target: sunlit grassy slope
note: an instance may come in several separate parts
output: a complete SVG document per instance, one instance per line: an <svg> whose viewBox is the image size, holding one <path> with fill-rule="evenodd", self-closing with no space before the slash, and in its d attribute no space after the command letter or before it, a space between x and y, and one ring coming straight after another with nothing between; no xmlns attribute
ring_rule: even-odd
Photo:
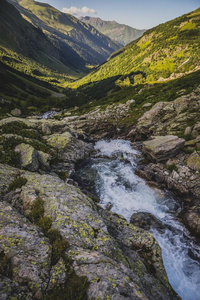
<svg viewBox="0 0 200 300"><path fill-rule="evenodd" d="M195 11L187 14L166 23L160 25L152 29L145 32L143 36L112 55L108 61L88 75L77 82L73 87L77 88L77 87L90 84L111 78L117 77L116 84L122 88L136 84L156 82L174 78L182 76L188 72L199 70L200 64L200 8Z"/></svg>

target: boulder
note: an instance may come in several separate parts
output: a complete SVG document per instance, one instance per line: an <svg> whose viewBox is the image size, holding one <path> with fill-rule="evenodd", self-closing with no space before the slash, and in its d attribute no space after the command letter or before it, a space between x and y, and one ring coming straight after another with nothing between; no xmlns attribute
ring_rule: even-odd
<svg viewBox="0 0 200 300"><path fill-rule="evenodd" d="M39 166L38 157L38 153L32 146L28 144L22 143L15 147L15 152L20 153L20 161L21 167L22 167L30 171L37 171Z"/></svg>
<svg viewBox="0 0 200 300"><path fill-rule="evenodd" d="M200 171L200 156L196 151L190 155L186 162L188 167L193 170L198 171Z"/></svg>
<svg viewBox="0 0 200 300"><path fill-rule="evenodd" d="M152 106L152 103L147 103L142 106L144 108L148 108Z"/></svg>
<svg viewBox="0 0 200 300"><path fill-rule="evenodd" d="M48 125L44 123L41 125L41 129L43 133L43 134L48 135L50 135L52 133Z"/></svg>
<svg viewBox="0 0 200 300"><path fill-rule="evenodd" d="M185 135L190 135L192 132L192 128L189 126L185 129L184 134Z"/></svg>
<svg viewBox="0 0 200 300"><path fill-rule="evenodd" d="M77 138L68 131L61 134L55 134L45 137L47 141L48 144L56 149L63 160L67 162L76 162L83 159L90 154L90 153L93 149L93 144L91 143L87 143Z"/></svg>
<svg viewBox="0 0 200 300"><path fill-rule="evenodd" d="M196 236L199 237L200 235L200 204L197 200L197 202L193 204L195 205L189 209L187 213L185 213L183 217L185 224L190 231Z"/></svg>
<svg viewBox="0 0 200 300"><path fill-rule="evenodd" d="M14 117L18 117L22 115L20 114L22 114L20 109L16 108L12 110L11 113Z"/></svg>
<svg viewBox="0 0 200 300"><path fill-rule="evenodd" d="M138 212L140 213L135 213L131 216L130 223L138 227L146 230L150 230L151 227L154 228L160 229L164 229L164 226L162 222L160 221L150 213L144 212Z"/></svg>
<svg viewBox="0 0 200 300"><path fill-rule="evenodd" d="M170 158L172 158L177 155L183 146L184 146L185 140L176 136L170 135L166 136L156 136L152 138L152 139L145 142L143 142L143 147L142 149L144 154L151 160L155 162L161 162L166 161Z"/></svg>
<svg viewBox="0 0 200 300"><path fill-rule="evenodd" d="M41 151L38 151L38 160L41 167L42 168L49 170L50 168L50 162L52 158L50 154L45 153Z"/></svg>

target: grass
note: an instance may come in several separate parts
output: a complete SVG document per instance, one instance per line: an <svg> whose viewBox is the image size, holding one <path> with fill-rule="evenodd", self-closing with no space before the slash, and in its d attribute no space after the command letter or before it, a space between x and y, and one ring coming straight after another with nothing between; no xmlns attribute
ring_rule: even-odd
<svg viewBox="0 0 200 300"><path fill-rule="evenodd" d="M199 64L200 48L199 49L200 35L200 18L192 19L192 14L188 14L158 26L145 32L141 38L131 43L111 56L111 58L104 64L77 82L72 84L72 87L75 88L100 81L117 76L128 76L131 80L130 76L134 73L140 73L145 75L145 83L154 83L160 79L158 78L169 78L172 73L186 73L196 68ZM199 17L200 14L199 9L196 12ZM187 64L183 63L189 58ZM186 25L181 27L181 23Z"/></svg>
<svg viewBox="0 0 200 300"><path fill-rule="evenodd" d="M21 188L27 183L27 179L23 177L19 176L20 177L17 177L9 184L8 189L9 193L11 191L17 190L15 189Z"/></svg>

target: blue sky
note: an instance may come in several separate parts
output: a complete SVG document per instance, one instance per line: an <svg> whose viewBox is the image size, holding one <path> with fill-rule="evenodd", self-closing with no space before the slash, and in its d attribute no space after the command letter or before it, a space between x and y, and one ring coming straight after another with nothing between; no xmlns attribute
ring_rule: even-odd
<svg viewBox="0 0 200 300"><path fill-rule="evenodd" d="M92 16L99 17L105 20L115 20L120 23L126 24L136 28L145 29L151 28L159 24L175 18L183 14L196 9L200 6L200 0L132 0L98 0L100 1L89 0L38 0L41 2L45 2L50 4L60 10L64 8L66 12L74 12L75 16L84 15L88 15Z"/></svg>

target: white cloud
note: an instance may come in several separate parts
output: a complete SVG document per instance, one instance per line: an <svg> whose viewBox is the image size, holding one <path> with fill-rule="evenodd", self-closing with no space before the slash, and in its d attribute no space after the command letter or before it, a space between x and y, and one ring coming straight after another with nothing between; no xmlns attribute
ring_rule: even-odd
<svg viewBox="0 0 200 300"><path fill-rule="evenodd" d="M90 15L98 13L94 10L95 9L89 8L85 6L86 7L79 8L75 7L65 8L62 9L62 12L78 16L81 15L88 15L88 14Z"/></svg>

